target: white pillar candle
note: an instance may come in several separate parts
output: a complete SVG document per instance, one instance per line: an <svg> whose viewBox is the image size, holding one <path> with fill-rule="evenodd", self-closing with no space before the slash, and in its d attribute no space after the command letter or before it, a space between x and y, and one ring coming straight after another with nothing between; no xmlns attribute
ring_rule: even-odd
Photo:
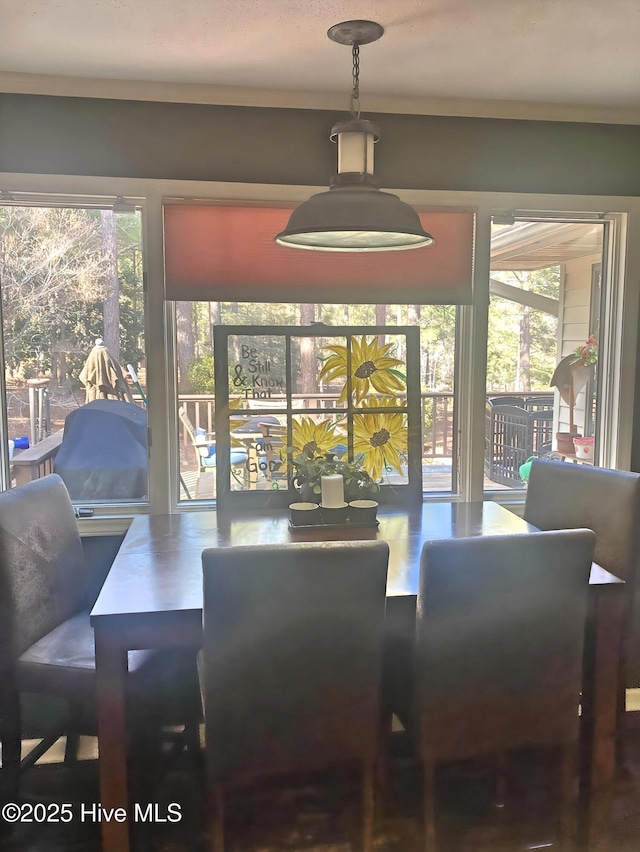
<svg viewBox="0 0 640 852"><path fill-rule="evenodd" d="M321 475L321 502L323 507L330 508L341 508L344 504L344 478L341 474Z"/></svg>

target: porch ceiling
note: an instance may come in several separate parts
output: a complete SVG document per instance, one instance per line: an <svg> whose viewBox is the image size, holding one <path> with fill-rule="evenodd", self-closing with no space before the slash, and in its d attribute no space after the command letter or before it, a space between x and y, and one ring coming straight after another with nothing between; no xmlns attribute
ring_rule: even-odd
<svg viewBox="0 0 640 852"><path fill-rule="evenodd" d="M513 226L493 234L491 249L491 270L535 270L559 265L573 259L602 253L604 225L587 223L519 222Z"/></svg>

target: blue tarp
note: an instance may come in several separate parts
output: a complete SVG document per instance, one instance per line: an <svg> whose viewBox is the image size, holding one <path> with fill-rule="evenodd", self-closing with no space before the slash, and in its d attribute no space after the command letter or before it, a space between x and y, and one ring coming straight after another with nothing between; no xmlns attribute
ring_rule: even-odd
<svg viewBox="0 0 640 852"><path fill-rule="evenodd" d="M133 404L117 400L103 399L93 401L73 411L66 417L63 440L55 460L54 471L60 475L74 501L105 501L141 499L147 496L147 415L145 410Z"/></svg>

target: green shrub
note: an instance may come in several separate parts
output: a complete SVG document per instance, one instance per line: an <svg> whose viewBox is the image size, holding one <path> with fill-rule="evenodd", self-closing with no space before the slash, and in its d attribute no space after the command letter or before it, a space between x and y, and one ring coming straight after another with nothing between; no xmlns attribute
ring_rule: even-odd
<svg viewBox="0 0 640 852"><path fill-rule="evenodd" d="M194 361L187 367L187 378L194 392L198 394L206 394L213 395L214 391L214 366L212 354L205 354Z"/></svg>

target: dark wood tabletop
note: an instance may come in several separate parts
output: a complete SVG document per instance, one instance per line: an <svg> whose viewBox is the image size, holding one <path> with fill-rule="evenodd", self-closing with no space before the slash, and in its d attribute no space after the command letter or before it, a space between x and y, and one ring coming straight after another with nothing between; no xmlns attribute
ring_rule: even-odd
<svg viewBox="0 0 640 852"><path fill-rule="evenodd" d="M425 541L480 535L523 534L537 529L507 509L493 502L459 503L426 503L414 511L392 507L380 507L378 528L360 527L333 529L291 530L286 510L247 514L233 518L219 514L215 511L169 515L144 515L134 519L92 611L92 622L120 615L135 615L142 618L169 611L202 611L202 581L201 552L206 547L220 546L224 547L330 539L380 539L389 542L390 554L387 593L390 597L416 595L421 551ZM617 582L617 578L594 565L591 582Z"/></svg>

